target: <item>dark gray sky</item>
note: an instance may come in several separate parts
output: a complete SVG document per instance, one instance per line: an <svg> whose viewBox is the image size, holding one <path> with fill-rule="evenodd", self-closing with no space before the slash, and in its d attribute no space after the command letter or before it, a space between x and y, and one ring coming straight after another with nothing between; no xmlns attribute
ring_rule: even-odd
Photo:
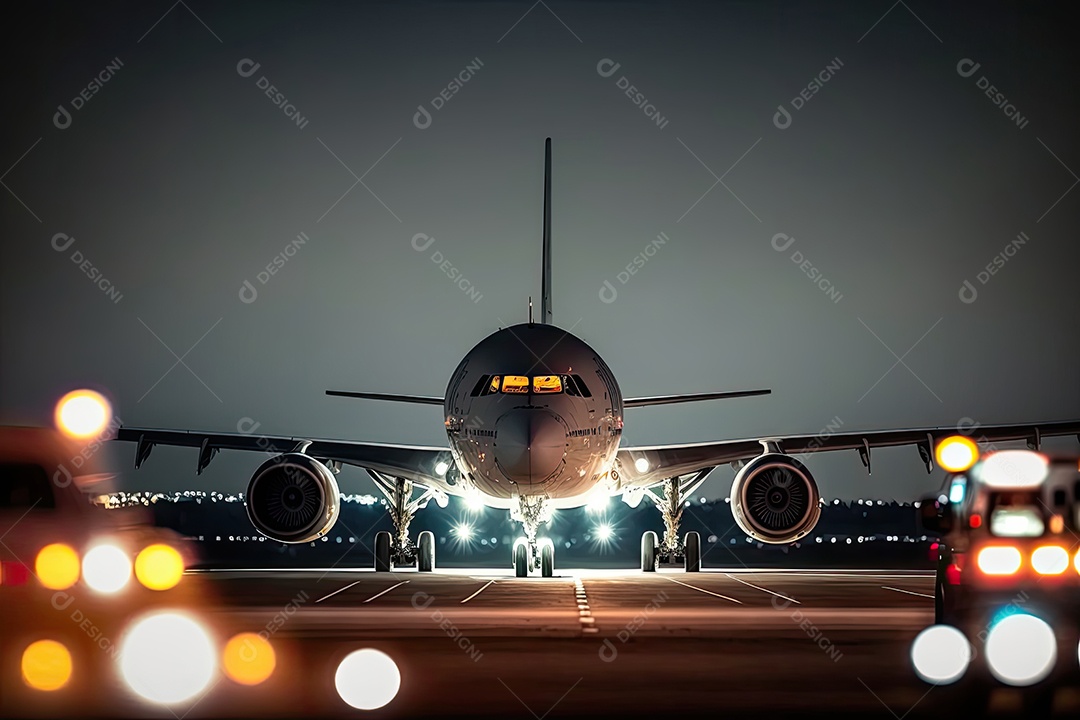
<svg viewBox="0 0 1080 720"><path fill-rule="evenodd" d="M1069 4L805 3L503 3L163 2L30 5L9 19L0 274L0 422L44 424L61 392L86 384L108 389L125 424L230 431L248 416L265 432L421 444L445 444L439 409L325 397L328 388L440 395L461 356L487 333L527 318L527 296L539 294L543 139L554 138L554 316L608 360L626 396L772 387L773 396L628 411L626 443L690 442L773 434L957 424L965 416L986 424L1075 418L1080 404L1080 247L1077 243L1080 65ZM810 460L825 496L909 499L936 484L911 449L874 452L874 476L868 480L854 452ZM193 451L159 449L129 487L241 490L261 458L224 454L197 480ZM431 260L437 250L475 288L476 302ZM258 276L301 232L307 239L264 284ZM668 238L633 275L618 276L662 231ZM708 495L725 495L732 471L721 467L705 487ZM343 492L370 492L358 471L344 471ZM413 249L418 232L436 239L423 253ZM282 108L259 88L272 84L286 100ZM253 303L239 299L246 280L259 292ZM618 290L614 303L600 300L605 280ZM965 280L978 292L972 303L960 299ZM421 105L432 119L423 129L413 119Z"/></svg>

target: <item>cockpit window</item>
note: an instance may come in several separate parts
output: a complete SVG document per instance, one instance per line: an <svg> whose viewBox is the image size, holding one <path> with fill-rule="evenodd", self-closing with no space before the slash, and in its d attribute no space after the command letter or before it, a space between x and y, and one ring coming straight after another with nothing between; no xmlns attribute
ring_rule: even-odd
<svg viewBox="0 0 1080 720"><path fill-rule="evenodd" d="M561 377L557 375L538 375L533 377L533 392L538 394L559 393L563 392L563 386Z"/></svg>
<svg viewBox="0 0 1080 720"><path fill-rule="evenodd" d="M503 377L502 390L505 393L523 394L528 392L529 388L529 378L526 376L508 375Z"/></svg>

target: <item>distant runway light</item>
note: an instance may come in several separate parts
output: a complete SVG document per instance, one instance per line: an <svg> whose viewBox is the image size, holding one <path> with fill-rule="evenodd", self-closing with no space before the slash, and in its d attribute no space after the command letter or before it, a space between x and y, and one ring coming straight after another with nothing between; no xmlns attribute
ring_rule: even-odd
<svg viewBox="0 0 1080 720"><path fill-rule="evenodd" d="M650 468L650 464L648 460L643 457L638 457L635 461L634 465L636 470L640 473L644 473L648 472Z"/></svg>
<svg viewBox="0 0 1080 720"><path fill-rule="evenodd" d="M948 684L959 680L967 670L971 660L971 645L961 631L949 625L934 625L920 632L912 644L911 657L917 675L924 681L934 684Z"/></svg>
<svg viewBox="0 0 1080 720"><path fill-rule="evenodd" d="M121 675L129 687L137 694L150 701L168 705L186 701L205 691L217 669L217 660L212 641L204 629L191 618L175 613L167 612L147 617L137 622L128 632L121 643L120 662Z"/></svg>
<svg viewBox="0 0 1080 720"><path fill-rule="evenodd" d="M337 669L335 676L335 686L339 695L345 703L356 709L371 710L385 706L394 699L400 689L401 675L396 663L385 653L371 648L366 648L351 653L342 660Z"/></svg>

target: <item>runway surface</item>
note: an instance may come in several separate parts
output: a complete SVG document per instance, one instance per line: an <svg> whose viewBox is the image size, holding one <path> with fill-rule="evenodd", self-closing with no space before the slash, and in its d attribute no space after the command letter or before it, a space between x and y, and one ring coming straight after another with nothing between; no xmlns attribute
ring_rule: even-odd
<svg viewBox="0 0 1080 720"><path fill-rule="evenodd" d="M910 667L909 648L916 634L933 622L933 576L927 572L876 570L710 570L690 574L674 569L647 574L634 570L559 570L557 578L514 578L510 570L441 570L434 573L325 569L280 571L238 569L189 572L185 582L200 599L198 611L220 639L240 631L263 632L277 649L278 666L265 684L247 688L222 678L197 703L152 712L156 717L360 717L579 718L683 716L808 716L903 718L952 716L955 692L921 682ZM344 705L334 687L334 670L347 653L370 646L392 656L401 671L401 691L388 706L366 714ZM146 716L148 708L111 691L107 715ZM1019 711L1018 693L1004 690L991 699L993 715ZM1057 711L1064 717L1080 712L1080 696L1072 689L1059 693Z"/></svg>

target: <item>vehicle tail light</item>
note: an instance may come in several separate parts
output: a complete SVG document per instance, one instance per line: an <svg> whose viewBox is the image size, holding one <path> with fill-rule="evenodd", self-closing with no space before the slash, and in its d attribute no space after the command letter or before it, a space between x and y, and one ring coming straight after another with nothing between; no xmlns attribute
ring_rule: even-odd
<svg viewBox="0 0 1080 720"><path fill-rule="evenodd" d="M1064 547L1053 545L1039 546L1032 552L1031 559L1032 568L1040 575L1061 575L1069 566L1069 553Z"/></svg>
<svg viewBox="0 0 1080 720"><path fill-rule="evenodd" d="M20 562L12 561L4 561L0 563L0 584L7 586L17 586L26 584L29 578L30 572L28 567Z"/></svg>
<svg viewBox="0 0 1080 720"><path fill-rule="evenodd" d="M976 565L984 574L992 576L1003 576L1012 575L1018 572L1022 563L1020 550L1013 546L998 546L988 546L981 549L976 556Z"/></svg>

